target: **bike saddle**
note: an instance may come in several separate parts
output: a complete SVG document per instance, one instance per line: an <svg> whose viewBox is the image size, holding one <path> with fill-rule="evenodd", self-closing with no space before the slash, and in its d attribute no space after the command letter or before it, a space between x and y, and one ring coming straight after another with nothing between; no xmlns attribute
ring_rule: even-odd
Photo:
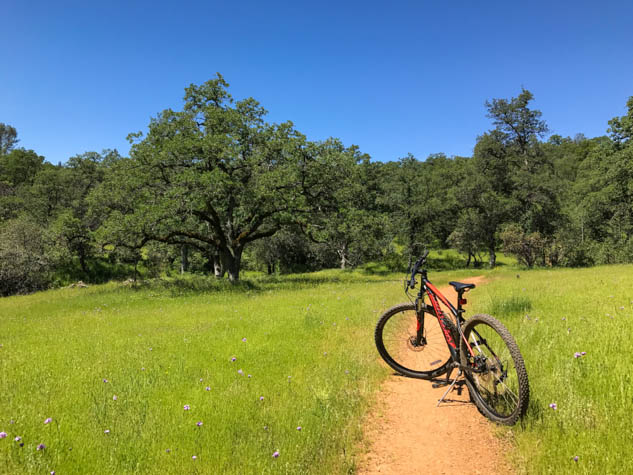
<svg viewBox="0 0 633 475"><path fill-rule="evenodd" d="M449 285L453 286L456 292L463 292L467 291L476 287L475 284L471 283L463 283L452 281L448 283L450 284Z"/></svg>

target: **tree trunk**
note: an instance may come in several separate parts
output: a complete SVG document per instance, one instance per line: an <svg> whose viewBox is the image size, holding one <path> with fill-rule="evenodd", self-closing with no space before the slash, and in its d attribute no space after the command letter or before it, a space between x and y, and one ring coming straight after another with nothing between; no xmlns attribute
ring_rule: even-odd
<svg viewBox="0 0 633 475"><path fill-rule="evenodd" d="M242 248L238 248L236 249L224 249L220 250L220 257L222 264L223 270L226 270L230 282L235 283L239 281L239 276L241 264Z"/></svg>
<svg viewBox="0 0 633 475"><path fill-rule="evenodd" d="M215 250L210 254L210 259L212 263L214 275L218 280L224 277L225 271L222 265L220 257L219 251Z"/></svg>
<svg viewBox="0 0 633 475"><path fill-rule="evenodd" d="M189 265L188 259L189 249L187 245L182 245L181 248L181 264L180 273L183 274L188 271Z"/></svg>
<svg viewBox="0 0 633 475"><path fill-rule="evenodd" d="M346 268L346 264L348 261L346 255L347 257L347 245L343 244L341 248L338 251L338 252L340 259L340 268L343 270L347 269Z"/></svg>
<svg viewBox="0 0 633 475"><path fill-rule="evenodd" d="M472 254L469 250L468 255L467 261L466 263L466 267L468 268L470 264L472 256Z"/></svg>
<svg viewBox="0 0 633 475"><path fill-rule="evenodd" d="M489 264L490 268L494 268L496 265L496 255L494 245L491 245L489 249L490 256L489 257Z"/></svg>
<svg viewBox="0 0 633 475"><path fill-rule="evenodd" d="M86 263L86 258L85 253L83 247L80 247L79 252L79 260L81 268L83 273L87 276L88 272L87 266Z"/></svg>

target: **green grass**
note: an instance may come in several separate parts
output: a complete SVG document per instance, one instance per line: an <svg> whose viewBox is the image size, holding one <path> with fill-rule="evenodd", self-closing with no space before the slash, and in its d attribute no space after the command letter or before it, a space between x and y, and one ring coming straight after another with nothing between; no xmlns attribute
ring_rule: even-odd
<svg viewBox="0 0 633 475"><path fill-rule="evenodd" d="M114 283L84 288L68 288L0 300L0 429L9 435L0 441L0 473L82 473L98 471L102 473L344 473L354 469L362 416L380 380L390 373L378 363L373 341L373 327L382 310L404 299L401 274L376 276L362 271L327 271L311 274L268 278L258 274L245 274L248 280L236 286L197 276L147 282L135 287ZM438 274L439 285L455 276ZM47 445L45 450L35 450L39 443Z"/></svg>
<svg viewBox="0 0 633 475"><path fill-rule="evenodd" d="M520 470L529 473L633 473L633 431L630 424L633 419L633 389L631 371L632 358L629 348L633 339L633 267L629 265L576 270L539 270L518 272L495 272L490 282L473 292L471 312L484 312L494 314L505 323L519 345L525 360L530 380L531 401L525 423L510 430L517 446L513 457ZM574 353L585 351L586 355L575 359ZM553 402L558 406L555 411L548 406Z"/></svg>
<svg viewBox="0 0 633 475"><path fill-rule="evenodd" d="M146 282L136 288L114 283L82 289L62 289L0 300L0 429L9 435L0 441L0 473L84 473L96 471L108 473L344 473L355 470L363 416L380 382L391 372L377 362L372 330L381 311L403 300L402 275L367 269L269 277L250 272L238 287L198 276ZM630 344L633 334L633 266L614 266L589 269L518 271L510 266L496 271L468 270L430 273L437 286L484 272L489 281L468 295L470 313L491 312L506 324L518 342L525 359L531 386L531 403L524 423L500 431L511 436L515 446L511 456L520 473L633 473L631 417L633 410ZM21 435L23 448L13 439ZM48 448L36 451L40 442ZM574 359L576 351L587 354Z"/></svg>

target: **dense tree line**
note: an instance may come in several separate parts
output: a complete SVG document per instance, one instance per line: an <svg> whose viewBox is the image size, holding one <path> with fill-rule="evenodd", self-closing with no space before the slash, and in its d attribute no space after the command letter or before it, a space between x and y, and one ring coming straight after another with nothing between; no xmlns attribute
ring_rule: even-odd
<svg viewBox="0 0 633 475"><path fill-rule="evenodd" d="M265 121L266 111L253 98L235 101L228 92L228 85L219 74L214 80L186 88L182 111L165 110L151 120L147 134L130 134L130 157L122 157L117 151L89 152L69 158L64 164L52 165L36 152L19 146L18 134L14 127L0 122L0 295L27 292L76 280L101 281L135 275L139 270L150 275L190 271L207 273L236 282L243 268L277 272L307 271L328 267L350 268L369 262L382 262L395 271L405 265L405 255L417 242L433 248L455 248L464 254L463 265L496 265L496 252L513 253L524 266L582 266L633 261L633 96L627 103L627 114L609 121L607 135L595 138L551 136L545 141L548 128L539 111L531 108L532 94L525 89L511 99L493 99L484 105L493 127L477 138L472 157L449 157L438 153L421 160L411 155L389 163L373 162L355 146L346 146L334 138L314 143L294 128L293 123L270 124Z"/></svg>

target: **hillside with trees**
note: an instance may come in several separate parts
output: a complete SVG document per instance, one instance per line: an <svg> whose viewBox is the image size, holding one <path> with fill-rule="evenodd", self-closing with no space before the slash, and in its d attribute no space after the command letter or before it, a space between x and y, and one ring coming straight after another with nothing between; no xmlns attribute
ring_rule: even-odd
<svg viewBox="0 0 633 475"><path fill-rule="evenodd" d="M151 120L146 134L130 133L130 157L121 156L116 150L83 153L55 166L45 160L45 151L35 151L20 144L16 128L0 122L0 295L25 293L78 280L97 282L138 275L156 276L180 272L199 272L238 282L242 268L275 273L308 271L331 267L348 268L379 261L392 270L401 270L414 242L438 249L453 248L463 254L463 266L496 265L497 251L513 254L525 266L590 266L596 264L633 262L633 96L626 102L627 114L605 123L606 135L597 138L548 136L548 126L539 111L530 107L534 96L523 88L516 98L487 100L484 107L492 127L477 138L472 157L407 156L388 163L374 162L356 146L343 144L338 138L312 142L289 121L279 124L265 122L266 111L255 99L234 100L227 83L220 75L204 84L186 88L182 110L164 110Z"/></svg>

